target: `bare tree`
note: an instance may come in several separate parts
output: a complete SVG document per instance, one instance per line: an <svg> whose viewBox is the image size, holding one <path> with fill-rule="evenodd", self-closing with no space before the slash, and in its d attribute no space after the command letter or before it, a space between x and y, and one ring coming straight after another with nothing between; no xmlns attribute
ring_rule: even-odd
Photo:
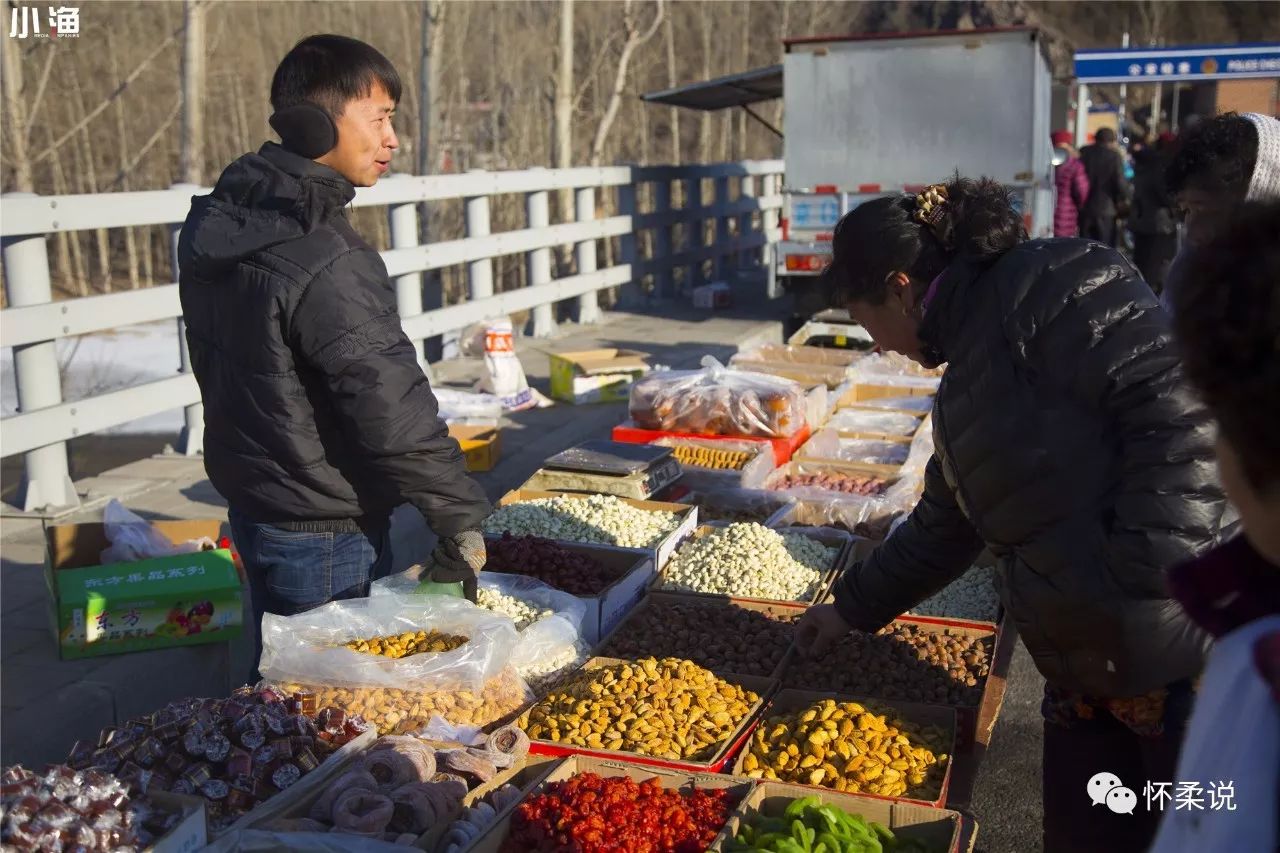
<svg viewBox="0 0 1280 853"><path fill-rule="evenodd" d="M7 148L14 167L14 191L35 192L35 187L31 160L28 155L26 134L27 120L22 64L19 54L22 49L18 41L6 38L0 46L0 51L3 55L3 87L5 111L5 127L7 139Z"/></svg>
<svg viewBox="0 0 1280 853"><path fill-rule="evenodd" d="M675 10L674 6L664 18L664 30L667 65L667 84L669 88L674 88L678 83L674 31ZM671 164L680 165L681 161L680 108L673 106L669 112L669 118L671 141Z"/></svg>
<svg viewBox="0 0 1280 853"><path fill-rule="evenodd" d="M185 30L183 36L182 67L182 130L180 175L183 182L199 185L202 180L204 143L203 104L206 47L205 42L205 14L207 10L208 0L186 0L184 7Z"/></svg>
<svg viewBox="0 0 1280 853"><path fill-rule="evenodd" d="M598 123L591 147L590 161L592 166L599 166L602 160L605 144L614 121L627 83L627 77L632 57L636 50L650 41L662 23L665 11L663 0L656 0L653 20L648 27L642 30L639 24L639 15L633 0L623 0L623 26L626 36L617 65L611 94L603 115Z"/></svg>

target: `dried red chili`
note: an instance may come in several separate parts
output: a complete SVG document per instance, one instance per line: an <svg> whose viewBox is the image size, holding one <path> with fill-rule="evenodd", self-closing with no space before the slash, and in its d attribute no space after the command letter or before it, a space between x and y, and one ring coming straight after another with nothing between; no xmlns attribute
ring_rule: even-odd
<svg viewBox="0 0 1280 853"><path fill-rule="evenodd" d="M701 853L707 849L726 822L733 803L727 789L694 789L688 792L664 789L655 777L640 783L627 777L602 777L593 773L581 773L565 781L550 783L543 793L518 806L512 818L510 833L502 848L502 853L557 853L564 850L574 853Z"/></svg>

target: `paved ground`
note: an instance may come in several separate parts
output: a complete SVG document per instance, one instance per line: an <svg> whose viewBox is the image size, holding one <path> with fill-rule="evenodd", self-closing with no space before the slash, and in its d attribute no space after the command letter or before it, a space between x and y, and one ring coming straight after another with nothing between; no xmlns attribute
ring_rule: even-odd
<svg viewBox="0 0 1280 853"><path fill-rule="evenodd" d="M245 644L209 646L63 662L57 659L49 624L46 593L41 572L43 553L41 523L39 519L4 517L0 536L0 762L37 764L62 759L74 739L95 736L99 729L186 695L220 695L243 681L252 667ZM616 346L645 350L659 363L692 368L707 353L725 360L744 342L778 340L781 329L771 306L745 298L743 306L729 312L710 314L672 306L654 314L613 314L601 326L566 329L556 340L519 342L520 356L532 384L546 391L547 351ZM1003 712L983 769L972 810L980 821L979 848L990 853L1039 849L1039 677L1019 645ZM98 453L119 455L119 467L108 468L100 456L94 460L100 475L77 482L87 507L60 522L98 520L105 500L113 496L150 518L223 518L224 504L205 479L200 461L170 456L128 460L150 451L149 443L116 445L104 444ZM576 407L561 405L515 415L503 428L503 458L495 470L479 477L492 499L523 482L546 456L586 439L608 435L608 429L626 416L624 404ZM404 511L393 519L393 541L398 567L406 566L430 547L430 536L415 513ZM481 368L477 360L461 360L436 367L437 381L447 383L474 379Z"/></svg>

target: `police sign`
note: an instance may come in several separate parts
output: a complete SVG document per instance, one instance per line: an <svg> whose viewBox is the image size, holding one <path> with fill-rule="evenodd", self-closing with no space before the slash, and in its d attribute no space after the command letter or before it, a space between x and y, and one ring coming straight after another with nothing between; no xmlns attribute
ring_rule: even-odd
<svg viewBox="0 0 1280 853"><path fill-rule="evenodd" d="M1188 47L1112 49L1076 51L1074 60L1076 82L1082 84L1107 83L1131 83L1235 79L1265 77L1280 77L1280 44L1261 44Z"/></svg>

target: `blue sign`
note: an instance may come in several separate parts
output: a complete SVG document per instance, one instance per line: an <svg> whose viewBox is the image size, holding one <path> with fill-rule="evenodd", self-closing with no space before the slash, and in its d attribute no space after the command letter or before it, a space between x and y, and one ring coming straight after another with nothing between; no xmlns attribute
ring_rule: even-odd
<svg viewBox="0 0 1280 853"><path fill-rule="evenodd" d="M1263 44L1113 49L1076 51L1074 59L1076 83L1144 83L1272 77L1280 77L1280 44Z"/></svg>

